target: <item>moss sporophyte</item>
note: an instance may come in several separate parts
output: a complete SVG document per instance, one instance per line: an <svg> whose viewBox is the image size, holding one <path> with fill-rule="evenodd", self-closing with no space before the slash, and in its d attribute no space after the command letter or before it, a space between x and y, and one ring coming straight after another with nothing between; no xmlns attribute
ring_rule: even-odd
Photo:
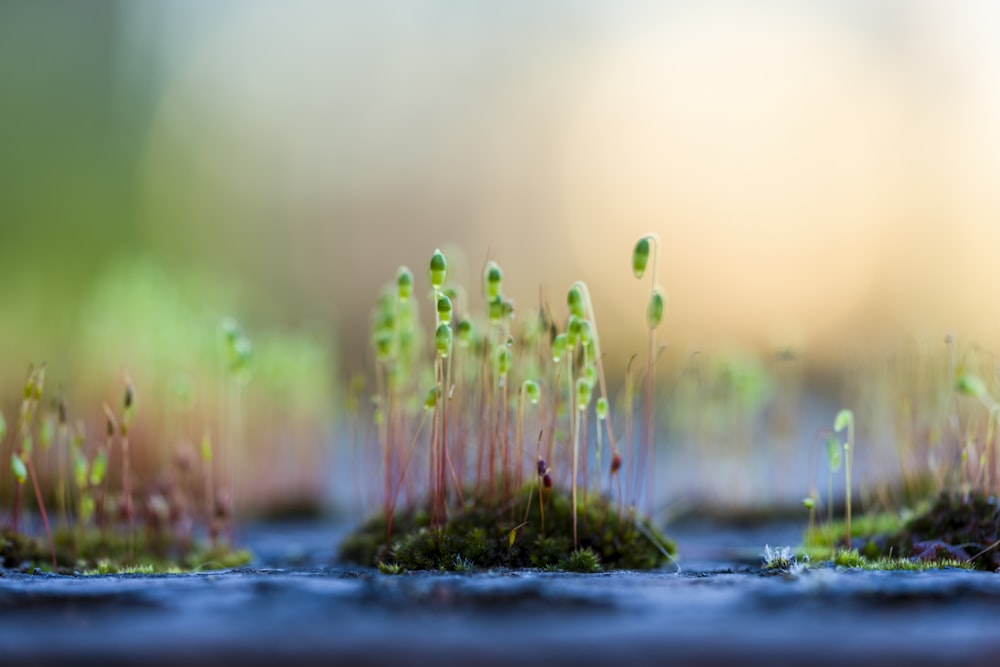
<svg viewBox="0 0 1000 667"><path fill-rule="evenodd" d="M1000 513L996 500L997 477L990 474L992 457L995 465L997 405L984 382L960 366L955 371L951 408L942 415L959 431L961 423L976 424L959 411L962 395L974 399L986 409L985 444L977 448L978 437L972 427L955 442L958 455L949 464L941 451L936 495L923 493L906 509L852 517L852 469L855 440L854 413L846 408L835 416L833 431L825 431L829 479L826 502L828 518L825 525L816 525L814 511L819 497L814 486L805 502L810 514L810 524L805 536L803 550L817 558L829 558L837 566L873 569L925 569L931 567L960 567L993 570L1000 570ZM833 476L842 465L844 469L844 521L833 521ZM890 491L883 489L877 492L885 508ZM843 443L834 433L847 433ZM936 448L944 451L945 443L939 443Z"/></svg>
<svg viewBox="0 0 1000 667"><path fill-rule="evenodd" d="M381 463L382 509L342 544L343 558L391 572L420 569L466 570L472 567L559 567L583 572L603 568L656 568L669 562L675 547L636 512L637 498L652 492L641 466L652 464L652 398L645 396L643 442L629 448L636 456L621 452L614 429L596 315L587 285L580 280L569 287L562 315L544 304L516 319L514 302L503 293L504 275L497 261L486 261L480 274L481 289L462 289L443 251L435 249L428 265L429 294L433 311L432 344L423 344L414 275L403 266L379 299L371 319L376 391L371 404ZM662 298L654 287L647 324L652 336L662 313ZM652 391L652 352L644 387ZM480 306L470 305L470 293L483 295Z"/></svg>
<svg viewBox="0 0 1000 667"><path fill-rule="evenodd" d="M30 368L22 396L8 472L2 478L15 482L9 523L0 534L0 564L4 567L40 567L57 572L110 573L138 573L173 571L180 569L233 567L248 562L249 552L234 549L231 542L219 536L232 519L229 481L215 482L213 443L207 432L201 441L200 458L178 451L169 470L160 473L155 482L137 483L132 462L133 448L141 452L149 436L142 433L137 386L129 374L122 375L121 402L103 404L103 431L96 437L87 436L83 420L71 421L66 399L58 395L47 410L44 402L45 366ZM233 440L242 436L238 388L249 379L250 343L235 321L226 320L221 327L231 401L222 421L224 433L230 441L222 453L232 462ZM30 479L36 506L44 528L45 542L22 532L22 488ZM35 444L44 455L45 468L36 472ZM45 498L55 498L58 514L50 518ZM0 447L7 436L6 421L0 415ZM196 530L210 536L210 544L200 544L196 539Z"/></svg>

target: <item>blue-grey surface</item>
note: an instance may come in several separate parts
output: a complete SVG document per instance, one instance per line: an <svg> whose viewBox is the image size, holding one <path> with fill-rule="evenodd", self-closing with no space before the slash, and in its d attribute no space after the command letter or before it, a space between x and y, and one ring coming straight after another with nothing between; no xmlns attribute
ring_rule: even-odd
<svg viewBox="0 0 1000 667"><path fill-rule="evenodd" d="M763 576L753 549L757 538L795 538L794 526L745 532L706 528L674 530L682 551L688 550L680 571L586 575L534 572L380 575L371 570L330 565L336 535L317 526L262 529L245 537L258 553L254 569L177 576L65 577L4 572L0 580L0 660L3 665L27 663L158 664L336 664L408 665L443 664L519 665L714 664L815 664L994 665L1000 652L1000 576L977 572L872 573L815 568L796 576Z"/></svg>

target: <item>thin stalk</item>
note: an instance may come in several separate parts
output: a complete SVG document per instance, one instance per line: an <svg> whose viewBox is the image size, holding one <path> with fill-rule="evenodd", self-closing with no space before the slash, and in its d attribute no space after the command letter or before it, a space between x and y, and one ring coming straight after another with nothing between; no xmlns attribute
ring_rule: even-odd
<svg viewBox="0 0 1000 667"><path fill-rule="evenodd" d="M53 571L57 569L56 557L53 539L44 503L37 480L34 466L30 457L27 457L26 465L31 479L40 513L43 523L50 549Z"/></svg>
<svg viewBox="0 0 1000 667"><path fill-rule="evenodd" d="M626 458L631 464L631 473L628 477L629 484L625 492L631 499L632 506L636 505L635 489L638 466L634 465L635 448L633 439L634 405L634 385L632 371L632 365L638 355L634 354L629 358L626 366L625 381L625 407L626 413L625 428ZM621 485L619 481L619 512L621 512L622 494Z"/></svg>
<svg viewBox="0 0 1000 667"><path fill-rule="evenodd" d="M600 339L597 324L597 320L588 286L584 281L577 281L573 285L578 288L583 298L586 316L592 324L592 334L594 345L594 360L598 373L598 382L600 390L600 396L611 402L608 394L603 366L603 356L601 352ZM617 452L617 447L612 426L610 411L604 420L607 437L612 452ZM600 469L600 461L598 457L598 469Z"/></svg>
<svg viewBox="0 0 1000 667"><path fill-rule="evenodd" d="M854 449L854 423L852 418L848 425L848 451L845 457L846 493L846 542L848 550L851 546L851 514L852 510L851 503L851 472Z"/></svg>
<svg viewBox="0 0 1000 667"><path fill-rule="evenodd" d="M580 428L581 411L574 409L575 417L574 419L573 438L572 463L573 473L571 495L571 500L573 507L573 536L574 550L578 549L578 540L577 529L578 517L577 494L577 486L578 456ZM575 409L575 397L573 401Z"/></svg>

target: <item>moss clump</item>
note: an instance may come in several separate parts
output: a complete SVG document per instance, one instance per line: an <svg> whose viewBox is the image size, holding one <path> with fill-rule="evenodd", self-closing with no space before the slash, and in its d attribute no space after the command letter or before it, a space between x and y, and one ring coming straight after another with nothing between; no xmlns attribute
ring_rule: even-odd
<svg viewBox="0 0 1000 667"><path fill-rule="evenodd" d="M55 534L57 572L65 574L80 572L86 574L116 574L173 573L237 567L248 564L253 556L248 550L236 550L220 544L215 547L196 547L180 554L173 555L158 549L151 549L157 545L132 544L125 538L114 533L101 534L98 530L85 534L82 540L76 542L72 534L60 532ZM51 571L51 555L47 542L5 529L0 534L0 566L7 568L39 568Z"/></svg>
<svg viewBox="0 0 1000 667"><path fill-rule="evenodd" d="M928 510L908 522L898 531L873 542L880 554L890 554L926 562L952 561L969 562L974 568L995 571L1000 570L1000 551L997 544L1000 539L1000 513L995 499L977 495L965 498L943 492Z"/></svg>
<svg viewBox="0 0 1000 667"><path fill-rule="evenodd" d="M560 569L571 572L586 573L593 573L601 570L601 564L600 557L589 547L574 551L560 562Z"/></svg>
<svg viewBox="0 0 1000 667"><path fill-rule="evenodd" d="M931 503L925 503L916 515L908 517L892 514L880 514L864 517L852 525L852 549L833 551L842 540L843 522L817 528L807 533L803 550L815 558L833 559L835 565L868 569L899 570L918 570L945 567L963 567L995 571L1000 570L1000 513L995 500L977 494L968 498L943 492Z"/></svg>
<svg viewBox="0 0 1000 667"><path fill-rule="evenodd" d="M873 557L866 556L855 549L848 549L837 552L833 560L834 566L852 569L860 569L874 571L922 571L947 568L972 569L970 561L951 558L943 558L932 560L918 560L902 557L881 556Z"/></svg>
<svg viewBox="0 0 1000 667"><path fill-rule="evenodd" d="M523 501L506 508L494 509L480 497L472 493L463 510L458 511L439 531L431 531L426 512L397 513L394 517L391 544L386 546L387 530L385 516L375 517L350 534L340 547L341 559L362 565L413 570L463 571L473 568L547 568L590 572L601 568L648 570L664 566L676 551L674 544L657 532L647 520L630 513L620 516L612 503L603 498L590 497L585 507L580 501L577 550L572 543L572 507L568 491L554 489L546 492L544 503L545 530L543 534L538 498L526 487L519 496ZM530 507L524 506L533 497Z"/></svg>

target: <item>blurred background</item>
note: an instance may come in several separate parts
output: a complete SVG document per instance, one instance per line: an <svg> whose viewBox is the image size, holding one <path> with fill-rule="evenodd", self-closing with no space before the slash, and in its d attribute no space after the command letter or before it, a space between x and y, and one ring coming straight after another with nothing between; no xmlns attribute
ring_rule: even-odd
<svg viewBox="0 0 1000 667"><path fill-rule="evenodd" d="M162 415L193 410L171 434L195 442L213 427L219 397L218 322L235 315L254 344L246 462L261 499L329 496L328 471L346 469L336 447L345 382L371 367L368 310L400 264L409 264L419 277L434 247L449 248L473 277L488 257L505 267L505 289L518 304L561 303L571 281L590 283L610 372L619 380L630 355L644 350L646 284L634 281L628 265L636 238L654 231L662 241L658 280L668 294L660 372L667 396L689 396L685 411L667 420L677 441L724 443L712 470L699 477L665 471L664 503L678 495L724 501L801 497L812 436L852 394L864 368L903 346L944 353L944 335L990 349L1000 335L995 265L1000 243L1000 6L993 2L867 1L534 2L99 1L0 0L0 405L11 423L28 363L49 363L48 389L71 397L73 414L100 426L102 401L117 401L124 369L135 377L151 441L163 437ZM703 424L730 424L707 410L706 391L721 398L745 438ZM761 462L747 480L745 459ZM724 448L745 439L745 451Z"/></svg>

